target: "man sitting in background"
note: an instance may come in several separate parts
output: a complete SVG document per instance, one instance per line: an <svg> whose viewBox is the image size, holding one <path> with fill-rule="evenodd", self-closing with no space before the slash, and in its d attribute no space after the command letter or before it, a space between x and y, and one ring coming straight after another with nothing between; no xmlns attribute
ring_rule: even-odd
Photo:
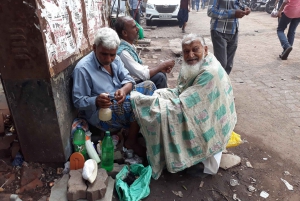
<svg viewBox="0 0 300 201"><path fill-rule="evenodd" d="M213 54L209 53L202 37L193 34L189 34L182 39L182 50L184 59L181 70L179 75L177 87L173 89L157 89L152 96L145 96L135 92L131 92L131 103L147 145L147 158L152 167L153 172L152 177L157 180L166 165L168 172L175 173L203 161L205 173L214 174L218 171L221 153L225 148L236 123L236 114L232 86L229 77L219 62ZM213 167L209 166L214 163Z"/></svg>
<svg viewBox="0 0 300 201"><path fill-rule="evenodd" d="M101 28L95 38L92 52L81 59L77 64L73 72L73 77L74 81L73 86L73 93L72 95L74 106L79 109L80 116L86 119L88 123L104 131L114 132L122 129L123 128L129 128L129 134L128 139L124 144L126 148L131 149L140 156L144 155L145 149L137 143L137 135L139 131L139 127L135 119L130 103L130 98L128 95L133 89L135 83L133 79L129 74L128 70L124 66L121 60L116 54L120 41L120 40L116 32L110 28ZM147 95L152 95L156 88L152 82L146 81L135 86L136 90ZM108 121L101 121L98 114L100 108L110 108L112 111L112 119Z"/></svg>
<svg viewBox="0 0 300 201"><path fill-rule="evenodd" d="M121 43L118 49L117 53L121 59L132 77L135 79L136 83L139 83L146 80L151 80L155 84L157 88L167 88L167 78L165 73L170 73L175 64L175 60L168 60L161 63L156 67L149 69L148 66L142 65L142 61L136 51L134 44L138 37L138 29L133 19L126 16L118 18L115 24L115 29L121 39Z"/></svg>

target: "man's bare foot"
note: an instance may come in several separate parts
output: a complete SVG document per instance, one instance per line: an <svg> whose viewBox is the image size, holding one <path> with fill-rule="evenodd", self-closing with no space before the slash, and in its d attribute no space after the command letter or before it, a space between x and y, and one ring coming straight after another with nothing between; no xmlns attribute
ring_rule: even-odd
<svg viewBox="0 0 300 201"><path fill-rule="evenodd" d="M131 149L135 152L134 153L141 157L146 157L146 148L140 145L137 141L133 141L129 139L127 140L126 140L124 144L125 148L130 149Z"/></svg>

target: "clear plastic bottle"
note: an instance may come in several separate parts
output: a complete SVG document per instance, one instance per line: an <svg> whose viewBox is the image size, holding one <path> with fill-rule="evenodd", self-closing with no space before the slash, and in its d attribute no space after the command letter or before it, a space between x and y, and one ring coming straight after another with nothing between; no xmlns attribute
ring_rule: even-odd
<svg viewBox="0 0 300 201"><path fill-rule="evenodd" d="M107 172L112 171L113 167L114 159L114 147L112 139L109 131L106 131L105 136L102 143L102 152L101 167L105 169Z"/></svg>
<svg viewBox="0 0 300 201"><path fill-rule="evenodd" d="M100 107L99 112L98 116L99 114L99 119L102 121L107 121L111 120L112 116L112 112L110 108L101 108ZM108 96L110 95L106 93L102 93L104 94Z"/></svg>
<svg viewBox="0 0 300 201"><path fill-rule="evenodd" d="M100 108L99 113L99 119L102 121L107 121L111 120L112 116L112 112L110 108Z"/></svg>
<svg viewBox="0 0 300 201"><path fill-rule="evenodd" d="M74 133L73 140L74 151L76 152L80 152L84 157L86 161L88 159L87 154L87 152L85 144L85 132L81 127L80 125L77 125L76 130Z"/></svg>

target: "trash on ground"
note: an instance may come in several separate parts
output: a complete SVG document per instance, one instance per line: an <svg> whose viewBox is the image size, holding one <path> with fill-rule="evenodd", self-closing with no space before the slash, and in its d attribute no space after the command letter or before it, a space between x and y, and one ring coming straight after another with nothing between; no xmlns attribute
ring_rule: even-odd
<svg viewBox="0 0 300 201"><path fill-rule="evenodd" d="M265 159L265 161L269 159L267 158L263 158L264 161Z"/></svg>
<svg viewBox="0 0 300 201"><path fill-rule="evenodd" d="M230 179L230 184L231 186L235 186L239 185L239 184L238 180L232 179Z"/></svg>
<svg viewBox="0 0 300 201"><path fill-rule="evenodd" d="M180 191L176 192L178 191L172 191L174 195L175 194L177 196L181 197L182 198L183 197L183 193Z"/></svg>
<svg viewBox="0 0 300 201"><path fill-rule="evenodd" d="M284 171L284 175L287 176L287 175L291 175L288 171Z"/></svg>
<svg viewBox="0 0 300 201"><path fill-rule="evenodd" d="M243 143L242 139L241 141L241 136L233 131L227 144L226 147L227 148L235 147Z"/></svg>
<svg viewBox="0 0 300 201"><path fill-rule="evenodd" d="M70 170L70 163L68 160L64 165L63 175L64 174L68 174Z"/></svg>
<svg viewBox="0 0 300 201"><path fill-rule="evenodd" d="M253 168L253 167L249 161L248 162L247 160L246 165L248 168Z"/></svg>
<svg viewBox="0 0 300 201"><path fill-rule="evenodd" d="M237 201L241 201L242 200L237 197L237 194L233 194L233 200Z"/></svg>
<svg viewBox="0 0 300 201"><path fill-rule="evenodd" d="M13 166L22 166L24 160L22 155L18 152L15 157L12 163Z"/></svg>
<svg viewBox="0 0 300 201"><path fill-rule="evenodd" d="M136 155L135 154L133 158L129 158L125 159L125 163L132 164L142 164L143 160L144 159Z"/></svg>
<svg viewBox="0 0 300 201"><path fill-rule="evenodd" d="M240 164L241 163L241 159L240 157L236 155L226 154L222 154L221 162L220 163L220 167L225 170L229 169L230 168L234 167Z"/></svg>
<svg viewBox="0 0 300 201"><path fill-rule="evenodd" d="M253 185L249 185L248 187L248 191L251 192L257 191L256 190L256 189Z"/></svg>
<svg viewBox="0 0 300 201"><path fill-rule="evenodd" d="M201 180L199 187L202 188L204 184L203 180L202 182Z"/></svg>
<svg viewBox="0 0 300 201"><path fill-rule="evenodd" d="M181 186L186 190L187 190L187 187L184 185Z"/></svg>
<svg viewBox="0 0 300 201"><path fill-rule="evenodd" d="M59 168L61 167L57 168L57 174L62 174L63 170L63 168Z"/></svg>
<svg viewBox="0 0 300 201"><path fill-rule="evenodd" d="M131 185L137 178L137 177L134 173L130 171L131 172L128 172L126 177L125 177L123 181L129 185L127 186L131 186Z"/></svg>
<svg viewBox="0 0 300 201"><path fill-rule="evenodd" d="M266 192L264 191L263 190L260 194L261 197L266 198L270 195Z"/></svg>
<svg viewBox="0 0 300 201"><path fill-rule="evenodd" d="M291 185L285 180L281 178L281 179L284 183L288 189L288 190L292 191L293 190L293 186Z"/></svg>
<svg viewBox="0 0 300 201"><path fill-rule="evenodd" d="M256 183L256 179L255 179L251 177L249 179L251 183Z"/></svg>

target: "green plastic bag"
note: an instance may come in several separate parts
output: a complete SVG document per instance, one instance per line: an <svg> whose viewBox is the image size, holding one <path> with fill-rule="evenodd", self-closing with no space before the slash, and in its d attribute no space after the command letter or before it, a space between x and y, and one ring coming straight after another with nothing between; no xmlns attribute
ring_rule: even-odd
<svg viewBox="0 0 300 201"><path fill-rule="evenodd" d="M143 39L144 37L144 31L142 27L136 22L135 22L138 29L139 29L138 34L139 35L138 39Z"/></svg>
<svg viewBox="0 0 300 201"><path fill-rule="evenodd" d="M144 167L143 165L139 164L134 164L130 165L130 171L128 166L124 166L120 172L116 175L116 182L115 187L118 194L119 198L120 201L137 201L142 199L146 197L150 194L150 188L149 186L151 178L152 170L151 166ZM139 176L129 187L128 184L123 181L126 177L129 171Z"/></svg>

